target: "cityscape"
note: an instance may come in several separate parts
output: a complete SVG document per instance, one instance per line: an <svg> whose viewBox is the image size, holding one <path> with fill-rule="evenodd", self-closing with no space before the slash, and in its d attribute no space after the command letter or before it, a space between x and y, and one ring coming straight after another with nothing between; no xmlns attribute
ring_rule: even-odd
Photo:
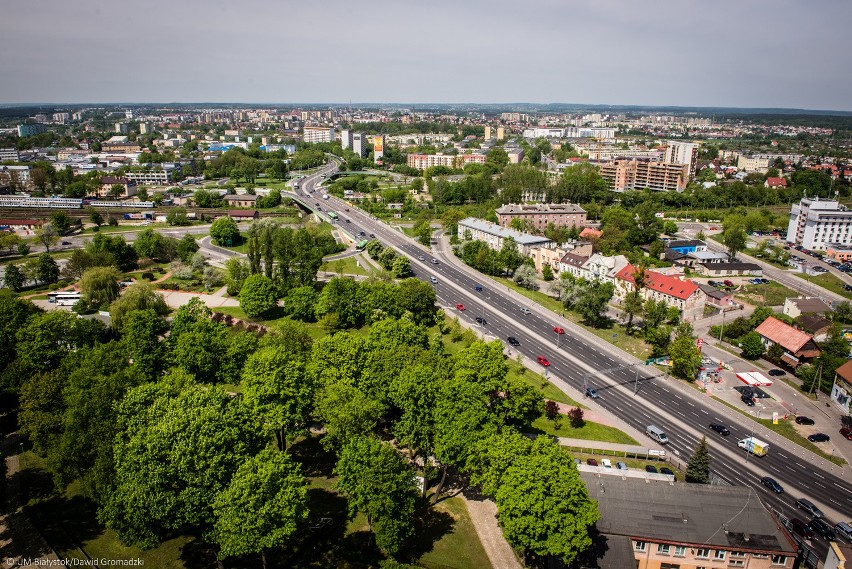
<svg viewBox="0 0 852 569"><path fill-rule="evenodd" d="M196 2L134 10L87 0L72 8L48 0L53 15L24 49L29 19L41 9L12 0L0 68L18 79L0 88L0 556L1 567L90 566L321 568L836 569L852 567L852 114L843 82L820 74L812 60L842 72L849 60L836 40L849 7L832 1L839 14L822 22L801 6L740 5L730 41L719 43L691 1L671 7L670 17L684 25L642 47L670 56L666 66L641 63L636 42L662 29L648 7L578 3L570 9L536 0L523 15L501 4L435 2L434 11L377 3L279 6L256 0L239 7ZM786 63L739 69L748 48ZM68 67L94 52L103 56L91 79ZM688 56L693 65L683 67L678 90L671 70Z"/></svg>

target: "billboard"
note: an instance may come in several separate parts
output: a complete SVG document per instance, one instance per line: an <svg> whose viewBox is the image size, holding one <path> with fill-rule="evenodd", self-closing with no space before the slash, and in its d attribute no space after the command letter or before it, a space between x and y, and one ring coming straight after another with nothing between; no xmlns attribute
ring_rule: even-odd
<svg viewBox="0 0 852 569"><path fill-rule="evenodd" d="M373 137L373 141L374 153L379 154L383 153L383 149L384 137L383 135L378 135Z"/></svg>

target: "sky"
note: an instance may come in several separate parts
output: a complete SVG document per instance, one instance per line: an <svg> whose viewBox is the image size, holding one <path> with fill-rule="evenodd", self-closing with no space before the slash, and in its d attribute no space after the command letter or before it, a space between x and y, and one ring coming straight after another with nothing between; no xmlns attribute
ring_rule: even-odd
<svg viewBox="0 0 852 569"><path fill-rule="evenodd" d="M848 28L852 18L852 3L847 0L713 0L359 0L167 0L120 1L76 0L3 0L0 40L0 103L167 102L305 103L506 103L510 102L680 106L800 108L852 111L852 50Z"/></svg>

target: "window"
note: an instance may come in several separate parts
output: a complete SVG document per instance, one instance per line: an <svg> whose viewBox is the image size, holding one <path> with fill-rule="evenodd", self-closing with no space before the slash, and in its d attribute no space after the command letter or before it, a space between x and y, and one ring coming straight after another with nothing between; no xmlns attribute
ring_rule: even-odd
<svg viewBox="0 0 852 569"><path fill-rule="evenodd" d="M772 565L786 565L787 560L786 556L780 555L773 555L772 558Z"/></svg>
<svg viewBox="0 0 852 569"><path fill-rule="evenodd" d="M670 545L666 544L658 544L657 553L663 555L669 555L670 551Z"/></svg>
<svg viewBox="0 0 852 569"><path fill-rule="evenodd" d="M740 560L731 560L727 563L729 567L744 567L745 563L744 561Z"/></svg>
<svg viewBox="0 0 852 569"><path fill-rule="evenodd" d="M634 543L634 550L639 551L645 551L646 549L646 542L642 541L638 541Z"/></svg>
<svg viewBox="0 0 852 569"><path fill-rule="evenodd" d="M710 555L710 549L701 548L696 550L696 558L704 559L708 559Z"/></svg>
<svg viewBox="0 0 852 569"><path fill-rule="evenodd" d="M726 556L726 551L722 550L716 550L714 555L714 559L717 560L724 561Z"/></svg>
<svg viewBox="0 0 852 569"><path fill-rule="evenodd" d="M665 563L661 563L660 568L661 569L680 569L680 565L679 564Z"/></svg>
<svg viewBox="0 0 852 569"><path fill-rule="evenodd" d="M734 551L735 552L730 552L730 557L733 558L744 558L748 555L744 552Z"/></svg>
<svg viewBox="0 0 852 569"><path fill-rule="evenodd" d="M678 557L684 557L686 549L685 546L676 546L675 549L674 555Z"/></svg>

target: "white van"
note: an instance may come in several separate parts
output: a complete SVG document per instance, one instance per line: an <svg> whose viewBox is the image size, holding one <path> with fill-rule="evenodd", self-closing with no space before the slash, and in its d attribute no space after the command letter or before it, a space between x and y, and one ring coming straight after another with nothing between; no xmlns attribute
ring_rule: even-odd
<svg viewBox="0 0 852 569"><path fill-rule="evenodd" d="M662 429L654 425L649 425L646 429L646 433L647 435L661 444L667 444L669 441L668 437Z"/></svg>

